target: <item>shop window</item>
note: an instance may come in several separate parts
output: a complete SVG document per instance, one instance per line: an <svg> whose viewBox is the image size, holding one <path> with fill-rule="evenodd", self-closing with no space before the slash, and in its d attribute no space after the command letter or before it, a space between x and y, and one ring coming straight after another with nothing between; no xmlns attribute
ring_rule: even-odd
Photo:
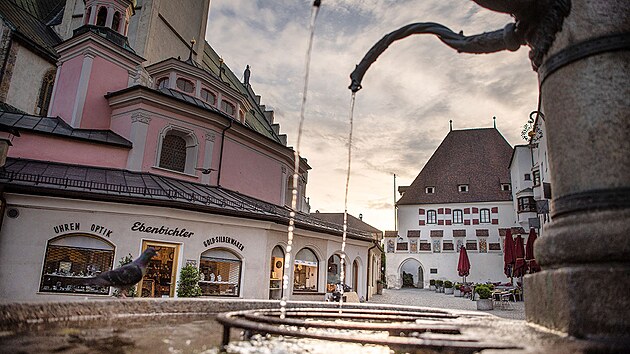
<svg viewBox="0 0 630 354"><path fill-rule="evenodd" d="M204 296L239 296L240 292L240 284L242 265L241 259L236 255L228 250L218 249L212 249L201 254L200 267L201 279L199 283Z"/></svg>
<svg viewBox="0 0 630 354"><path fill-rule="evenodd" d="M107 14L107 8L105 7L100 7L97 14L96 25L99 26L105 26L106 22Z"/></svg>
<svg viewBox="0 0 630 354"><path fill-rule="evenodd" d="M206 89L201 89L201 96L202 100L209 104L213 106L216 104L216 98L215 94L210 91Z"/></svg>
<svg viewBox="0 0 630 354"><path fill-rule="evenodd" d="M480 223L490 223L490 210L488 209L480 209L479 213L480 217Z"/></svg>
<svg viewBox="0 0 630 354"><path fill-rule="evenodd" d="M168 243L161 243L149 241L143 241L143 251L150 247L154 248L158 253L150 260L145 274L140 285L142 297L154 297L159 298L174 297L175 293L177 268L178 261L177 256L179 253L179 245Z"/></svg>
<svg viewBox="0 0 630 354"><path fill-rule="evenodd" d="M194 84L190 81L186 79L180 78L179 77L176 81L176 85L178 89L187 93L193 93L195 89Z"/></svg>
<svg viewBox="0 0 630 354"><path fill-rule="evenodd" d="M342 268L340 255L334 254L328 259L327 266L327 292L331 292L335 291L335 286L341 283L341 270L344 269L344 283L347 283L347 277L346 266L345 261Z"/></svg>
<svg viewBox="0 0 630 354"><path fill-rule="evenodd" d="M93 277L101 273L112 269L114 254L114 246L107 242L95 237L86 235L69 235L50 240L47 245L39 292L56 293L72 293L109 295L109 287L90 285L85 285L85 279Z"/></svg>
<svg viewBox="0 0 630 354"><path fill-rule="evenodd" d="M293 288L294 292L318 292L318 259L313 251L307 248L303 248L295 255L294 270L294 283Z"/></svg>
<svg viewBox="0 0 630 354"><path fill-rule="evenodd" d="M56 70L54 69L50 69L44 74L39 94L36 111L36 114L42 116L46 116L48 112L48 109L53 90L54 83Z"/></svg>
<svg viewBox="0 0 630 354"><path fill-rule="evenodd" d="M111 27L114 31L119 32L119 29L121 20L121 16L120 12L116 11L114 14L112 23L112 27Z"/></svg>
<svg viewBox="0 0 630 354"><path fill-rule="evenodd" d="M427 224L436 224L437 222L437 215L435 210L428 210L427 213Z"/></svg>
<svg viewBox="0 0 630 354"><path fill-rule="evenodd" d="M160 147L158 154L158 166L165 169L181 172L189 174L194 174L195 163L197 152L197 142L193 133L184 131L173 127L167 127L162 133Z"/></svg>
<svg viewBox="0 0 630 354"><path fill-rule="evenodd" d="M221 103L221 110L229 115L233 117L235 114L235 106L229 102L222 100Z"/></svg>
<svg viewBox="0 0 630 354"><path fill-rule="evenodd" d="M169 88L169 78L167 77L163 77L165 78L160 78L157 82L157 88L160 89L165 88Z"/></svg>
<svg viewBox="0 0 630 354"><path fill-rule="evenodd" d="M463 211L459 209L455 209L454 211L453 209L453 223L456 224L462 224L463 222Z"/></svg>
<svg viewBox="0 0 630 354"><path fill-rule="evenodd" d="M283 292L282 285L282 281L284 273L284 253L283 249L279 246L275 246L271 254L270 274L269 293L269 299L281 299Z"/></svg>

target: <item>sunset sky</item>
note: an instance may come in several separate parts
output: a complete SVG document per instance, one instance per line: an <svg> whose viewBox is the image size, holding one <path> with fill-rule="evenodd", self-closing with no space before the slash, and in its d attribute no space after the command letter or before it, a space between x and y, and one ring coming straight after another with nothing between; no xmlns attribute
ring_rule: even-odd
<svg viewBox="0 0 630 354"><path fill-rule="evenodd" d="M394 173L397 186L410 184L449 131L449 120L453 120L453 129L492 127L493 116L497 116L497 127L511 145L524 144L520 132L537 103L537 79L528 60L528 48L522 47L519 51L480 55L459 54L431 35L416 35L394 43L372 66L363 79L363 89L357 93L354 121L353 148L348 213L358 217L362 213L364 221L382 230L394 230ZM307 189L312 212L343 212L349 125L350 81L348 76L372 45L386 34L406 24L417 22L436 22L467 35L496 30L513 21L509 16L492 12L466 0L323 0L316 24L301 152L311 167ZM240 77L246 65L251 65L251 85L268 109L273 109L282 134L287 134L290 147L296 145L312 0L212 0L206 39L223 58L228 66Z"/></svg>

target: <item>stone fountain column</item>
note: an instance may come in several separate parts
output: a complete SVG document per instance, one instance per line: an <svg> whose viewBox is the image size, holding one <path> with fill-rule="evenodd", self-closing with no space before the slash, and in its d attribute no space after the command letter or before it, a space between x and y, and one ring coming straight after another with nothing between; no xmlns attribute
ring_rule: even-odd
<svg viewBox="0 0 630 354"><path fill-rule="evenodd" d="M630 34L630 5L627 0L572 0L570 13L543 60L543 66L559 53L582 42L616 34L625 34L626 42L625 48L595 54L574 61L543 78L544 72L539 69L539 78L544 80L542 84L542 103L545 119L553 197L551 213L552 221L536 244L535 255L544 271L525 277L525 308L526 320L582 338L630 339L630 50L627 45Z"/></svg>

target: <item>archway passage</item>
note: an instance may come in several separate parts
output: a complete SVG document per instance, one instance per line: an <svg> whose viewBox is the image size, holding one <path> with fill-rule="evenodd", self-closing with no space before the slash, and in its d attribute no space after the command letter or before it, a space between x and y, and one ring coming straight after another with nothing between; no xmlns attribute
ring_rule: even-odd
<svg viewBox="0 0 630 354"><path fill-rule="evenodd" d="M409 258L401 263L399 270L399 275L402 280L402 287L409 287L424 288L424 272L423 268L421 264L417 259Z"/></svg>

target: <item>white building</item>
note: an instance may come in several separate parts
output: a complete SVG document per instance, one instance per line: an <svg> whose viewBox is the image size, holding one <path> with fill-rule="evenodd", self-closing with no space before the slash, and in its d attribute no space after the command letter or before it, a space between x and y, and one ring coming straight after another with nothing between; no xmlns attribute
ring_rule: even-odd
<svg viewBox="0 0 630 354"><path fill-rule="evenodd" d="M503 271L503 238L508 229L517 226L512 198L509 164L513 149L496 128L451 130L410 186L399 188L402 196L397 203L398 232L385 232L387 261L386 272L388 287L401 288L403 272L412 273L416 287L428 286L430 279L436 279L456 281L461 280L457 272L458 254L461 246L466 246L472 267L466 281L484 282L506 280Z"/></svg>

